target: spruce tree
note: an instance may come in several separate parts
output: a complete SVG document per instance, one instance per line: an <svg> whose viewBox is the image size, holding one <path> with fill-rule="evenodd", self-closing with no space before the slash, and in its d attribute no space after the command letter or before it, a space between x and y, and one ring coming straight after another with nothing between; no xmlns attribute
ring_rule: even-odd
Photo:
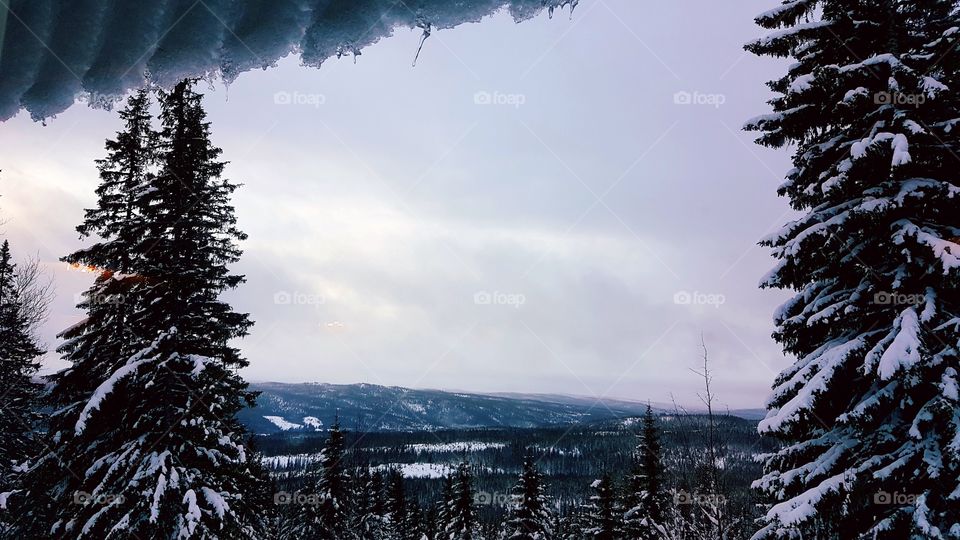
<svg viewBox="0 0 960 540"><path fill-rule="evenodd" d="M124 197L110 198L84 221L90 230L116 241L74 256L100 273L97 286L124 283L122 318L84 323L81 333L64 346L74 366L56 378L52 401L76 399L56 422L52 437L55 450L38 473L41 487L54 495L47 534L84 538L250 538L260 536L264 488L259 467L249 460L245 431L234 415L254 399L235 371L247 364L230 341L246 334L251 322L219 299L221 293L240 284L244 277L230 274L227 266L241 255L235 242L243 239L228 199L236 186L221 177L225 164L217 159L222 151L213 145L200 98L188 81L161 95L161 129L155 146L157 169L143 185L132 180L116 190L133 190ZM102 214L111 220L120 215L116 201L135 205L128 237L96 219ZM86 304L90 316L101 313L94 306L111 303L97 300ZM77 380L88 380L98 385L91 391ZM102 175L104 183L124 176Z"/></svg>
<svg viewBox="0 0 960 540"><path fill-rule="evenodd" d="M582 531L584 538L600 540L615 540L621 538L623 513L617 500L615 487L609 474L605 473L600 478L594 481L590 486L593 493L589 498L589 502L585 507L585 526Z"/></svg>
<svg viewBox="0 0 960 540"><path fill-rule="evenodd" d="M756 18L758 24L775 32L745 46L752 53L795 59L784 76L768 84L775 93L773 112L748 122L746 129L760 131L759 144L794 148L793 165L779 191L802 216L762 241L780 261L761 286L796 290L797 294L775 313L775 337L797 361L778 376L759 432L780 438L785 446L765 459L765 474L754 485L773 500L756 538L903 538L960 538L960 363L958 359L960 280L960 184L955 180L960 146L956 124L960 111L957 40L960 35L956 1L948 0L862 2L849 0L790 0Z"/></svg>
<svg viewBox="0 0 960 540"><path fill-rule="evenodd" d="M455 498L454 483L454 474L448 474L443 479L443 483L439 500L436 505L436 529L439 531L438 538L445 538L447 528L451 521L451 509Z"/></svg>
<svg viewBox="0 0 960 540"><path fill-rule="evenodd" d="M329 540L354 537L346 534L349 529L349 512L351 503L349 478L345 465L345 437L337 418L330 429L320 461L320 471L319 478L315 486L315 494L319 504L307 506L307 529L304 533L304 537Z"/></svg>
<svg viewBox="0 0 960 540"><path fill-rule="evenodd" d="M550 511L549 502L546 498L543 481L543 476L537 468L533 456L527 455L524 459L523 466L519 480L512 490L504 531L502 538L509 540L549 540L553 538L552 523L553 517Z"/></svg>
<svg viewBox="0 0 960 540"><path fill-rule="evenodd" d="M644 539L661 537L666 520L668 507L665 486L665 472L662 460L662 451L658 426L649 403L643 418L643 429L634 456L633 470L627 480L625 501L624 530L631 538Z"/></svg>
<svg viewBox="0 0 960 540"><path fill-rule="evenodd" d="M368 466L359 469L355 477L357 495L354 503L355 511L352 528L361 540L379 540L386 537L385 509L383 476L381 470L375 470L371 473Z"/></svg>
<svg viewBox="0 0 960 540"><path fill-rule="evenodd" d="M474 500L473 479L469 464L463 461L453 474L452 487L452 497L448 503L445 519L445 527L443 537L448 540L477 540L481 537L479 531L479 525Z"/></svg>
<svg viewBox="0 0 960 540"><path fill-rule="evenodd" d="M21 490L20 478L26 470L28 460L36 454L36 431L39 418L38 398L41 389L39 384L33 379L39 367L38 358L43 352L30 334L27 322L24 318L18 289L15 285L16 267L12 260L8 241L4 240L0 248L0 387L2 394L0 405L0 497L0 532L6 529L7 509L10 496Z"/></svg>
<svg viewBox="0 0 960 540"><path fill-rule="evenodd" d="M44 405L52 411L47 420L49 439L43 446L44 451L28 473L24 483L31 502L18 516L14 535L28 536L64 530L67 524L76 525L75 512L91 492L84 490L84 471L90 470L98 456L86 451L92 447L118 445L124 436L114 420L123 404L117 399L100 404L103 422L84 433L77 433L76 426L83 410L99 386L143 344L144 338L133 331L129 318L136 301L135 288L143 282L138 274L140 260L137 255L144 233L140 209L142 193L152 177L150 169L156 162L156 134L151 126L149 94L139 91L131 97L120 114L124 126L114 139L106 141L107 156L97 161L100 183L96 191L98 205L85 211L85 220L76 228L82 237L97 236L98 243L62 258L66 262L95 274L95 280L77 307L86 311L87 317L59 335L66 340L58 349L71 366L51 376L49 389L44 398Z"/></svg>
<svg viewBox="0 0 960 540"><path fill-rule="evenodd" d="M406 540L409 536L409 506L406 495L406 490L403 475L397 470L391 470L387 475L386 498L385 502L388 537L392 540Z"/></svg>

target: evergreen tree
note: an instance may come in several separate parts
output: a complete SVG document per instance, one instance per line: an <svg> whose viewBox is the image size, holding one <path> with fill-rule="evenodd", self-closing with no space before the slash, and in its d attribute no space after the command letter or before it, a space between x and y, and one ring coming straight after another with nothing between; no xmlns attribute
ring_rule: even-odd
<svg viewBox="0 0 960 540"><path fill-rule="evenodd" d="M502 538L509 540L549 540L553 538L552 523L553 518L544 492L543 477L538 469L532 456L528 455L524 459L523 467L519 480L512 490L505 530Z"/></svg>
<svg viewBox="0 0 960 540"><path fill-rule="evenodd" d="M665 487L665 472L662 460L662 453L658 426L649 403L643 418L643 429L634 457L633 469L628 479L625 499L624 530L632 538L640 539L659 538L663 536L663 530L667 515L667 497Z"/></svg>
<svg viewBox="0 0 960 540"><path fill-rule="evenodd" d="M752 53L796 59L784 76L768 84L778 94L771 102L774 112L748 122L745 128L761 132L758 143L773 147L794 146L793 167L780 191L803 216L762 241L780 261L761 285L796 290L797 294L777 311L775 337L797 361L777 378L760 431L781 438L786 446L766 458L764 476L754 484L774 501L756 538L859 538L884 539L960 537L960 402L957 343L960 339L960 317L955 315L960 293L960 231L955 220L960 208L956 155L960 154L960 133L955 129L960 100L957 2L950 0L901 1L791 0L757 17L757 24L777 31L746 46Z"/></svg>
<svg viewBox="0 0 960 540"><path fill-rule="evenodd" d="M147 92L137 92L119 114L124 123L116 138L106 141L107 157L97 161L100 181L97 191L97 207L86 210L84 222L76 228L83 237L97 235L100 242L65 257L65 261L96 274L95 282L85 293L79 307L87 312L87 318L60 334L66 341L58 349L72 365L50 377L50 389L44 397L45 404L52 412L48 420L49 443L25 479L30 504L18 517L14 535L30 536L60 529L73 520L77 505L89 492L84 492L82 472L90 469L98 456L85 451L94 446L119 445L124 435L114 421L121 403L115 399L100 404L104 422L84 433L77 433L76 426L83 410L100 385L135 352L144 339L134 334L128 320L136 299L133 291L140 282L138 252L144 233L140 211L141 195L151 178L150 167L156 163L156 134L151 126L150 101Z"/></svg>
<svg viewBox="0 0 960 540"><path fill-rule="evenodd" d="M325 443L320 461L320 475L314 490L319 504L307 507L307 537L321 539L330 539L353 538L347 534L349 530L349 511L351 502L349 478L345 465L345 438L337 418L329 430L329 437Z"/></svg>
<svg viewBox="0 0 960 540"><path fill-rule="evenodd" d="M235 371L247 364L229 341L245 335L251 322L219 299L220 294L244 281L226 268L241 255L234 242L246 238L238 229L229 198L236 186L221 177L225 163L217 161L221 151L213 145L200 98L188 81L161 95L161 129L155 149L146 143L140 148L149 155L139 161L126 155L136 136L120 137L100 171L103 183L124 181L115 187L100 189L100 207L88 214L83 227L109 240L69 258L98 269L96 295L121 282L124 309L108 312L100 321L102 301L87 299L88 320L64 348L74 366L56 377L51 403L64 402L67 408L51 424L54 449L38 470L38 490L52 494L49 514L31 522L46 534L84 538L209 538L216 537L245 538L259 536L264 493L261 470L248 457L245 431L234 415L254 398ZM127 123L140 126L145 105L131 101ZM157 174L141 173L132 163L148 163L156 158ZM129 174L112 174L125 166ZM138 182L134 177L141 175L149 182Z"/></svg>
<svg viewBox="0 0 960 540"><path fill-rule="evenodd" d="M19 478L26 469L27 460L35 455L35 431L39 420L38 409L39 384L32 379L39 367L38 358L43 352L31 336L21 308L21 302L15 280L16 265L11 261L11 255L8 241L4 240L0 248L0 387L2 391L2 405L0 411L0 495L3 500L0 509L5 509L11 492L20 490ZM0 516L0 531L4 531L7 519L4 511Z"/></svg>
<svg viewBox="0 0 960 540"><path fill-rule="evenodd" d="M589 502L585 507L585 520L586 524L583 530L583 537L599 540L613 540L621 538L623 514L617 500L615 487L609 474L604 473L600 479L594 481L590 486L593 493L590 497Z"/></svg>
<svg viewBox="0 0 960 540"><path fill-rule="evenodd" d="M452 489L452 497L449 501L446 511L444 533L443 538L450 540L477 540L481 537L479 533L479 525L474 500L473 479L469 464L464 460L453 474Z"/></svg>
<svg viewBox="0 0 960 540"><path fill-rule="evenodd" d="M389 533L388 537L392 540L406 540L409 536L409 507L406 495L406 490L402 474L396 470L392 470L387 474L386 518Z"/></svg>
<svg viewBox="0 0 960 540"><path fill-rule="evenodd" d="M437 538L445 538L446 531L448 526L451 522L451 508L453 507L455 495L454 486L454 475L450 474L444 477L440 498L436 506L436 527L439 533Z"/></svg>
<svg viewBox="0 0 960 540"><path fill-rule="evenodd" d="M386 537L386 508L384 498L384 491L383 474L378 470L369 473L369 467L361 467L356 474L357 496L354 505L356 509L353 528L361 540L379 540Z"/></svg>

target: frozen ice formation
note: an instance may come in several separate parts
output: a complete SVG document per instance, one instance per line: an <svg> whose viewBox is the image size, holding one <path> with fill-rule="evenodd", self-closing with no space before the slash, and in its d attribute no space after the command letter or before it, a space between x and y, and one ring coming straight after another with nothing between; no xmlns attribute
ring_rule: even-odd
<svg viewBox="0 0 960 540"><path fill-rule="evenodd" d="M185 77L219 77L228 83L246 70L269 67L291 52L297 53L305 66L318 66L333 55L354 54L400 28L421 28L425 34L478 20L498 10L507 9L517 22L564 6L575 7L578 0L124 0L9 0L0 5L0 122L9 119L23 107L37 120L56 115L84 97L95 106L109 106L129 90L151 84L166 87Z"/></svg>

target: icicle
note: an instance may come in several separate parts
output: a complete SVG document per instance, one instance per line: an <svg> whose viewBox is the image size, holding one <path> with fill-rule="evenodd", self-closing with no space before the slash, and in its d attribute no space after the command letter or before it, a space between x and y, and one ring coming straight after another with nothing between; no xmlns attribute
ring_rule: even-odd
<svg viewBox="0 0 960 540"><path fill-rule="evenodd" d="M431 22L422 21L418 22L417 26L423 29L423 33L414 59L412 63L412 67L415 67L421 51L426 40L431 34Z"/></svg>

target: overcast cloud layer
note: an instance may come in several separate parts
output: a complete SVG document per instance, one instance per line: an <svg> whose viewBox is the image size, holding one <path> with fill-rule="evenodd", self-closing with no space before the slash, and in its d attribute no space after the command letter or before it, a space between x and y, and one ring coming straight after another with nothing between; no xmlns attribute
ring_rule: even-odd
<svg viewBox="0 0 960 540"><path fill-rule="evenodd" d="M776 76L784 66L745 54L740 46L760 33L751 17L771 6L771 1L639 3L628 0L584 0L571 18L538 16L518 26L509 12L431 35L415 67L410 67L421 38L420 29L406 29L363 50L361 58L328 61L319 69L302 67L290 56L270 70L244 72L227 88L217 83L206 98L215 142L223 147L229 177L244 184L235 197L241 227L251 235L237 269L249 282L228 298L258 322L241 346L252 362L243 375L252 380L356 382L483 391L557 392L661 401L696 404L700 332L709 347L721 401L733 407L760 406L776 373L787 361L770 338L772 312L786 294L755 288L773 262L755 241L792 217L775 190L789 165L786 153L758 148L739 128L745 119L767 111L765 81ZM44 337L53 348L56 332L82 316L71 305L93 276L70 270L56 259L82 245L73 230L94 200L97 178L93 160L103 155L103 141L120 127L114 113L74 106L43 126L23 112L0 126L0 211L7 219L4 229L19 256L37 252L57 280L58 298ZM52 353L47 368L60 365Z"/></svg>

